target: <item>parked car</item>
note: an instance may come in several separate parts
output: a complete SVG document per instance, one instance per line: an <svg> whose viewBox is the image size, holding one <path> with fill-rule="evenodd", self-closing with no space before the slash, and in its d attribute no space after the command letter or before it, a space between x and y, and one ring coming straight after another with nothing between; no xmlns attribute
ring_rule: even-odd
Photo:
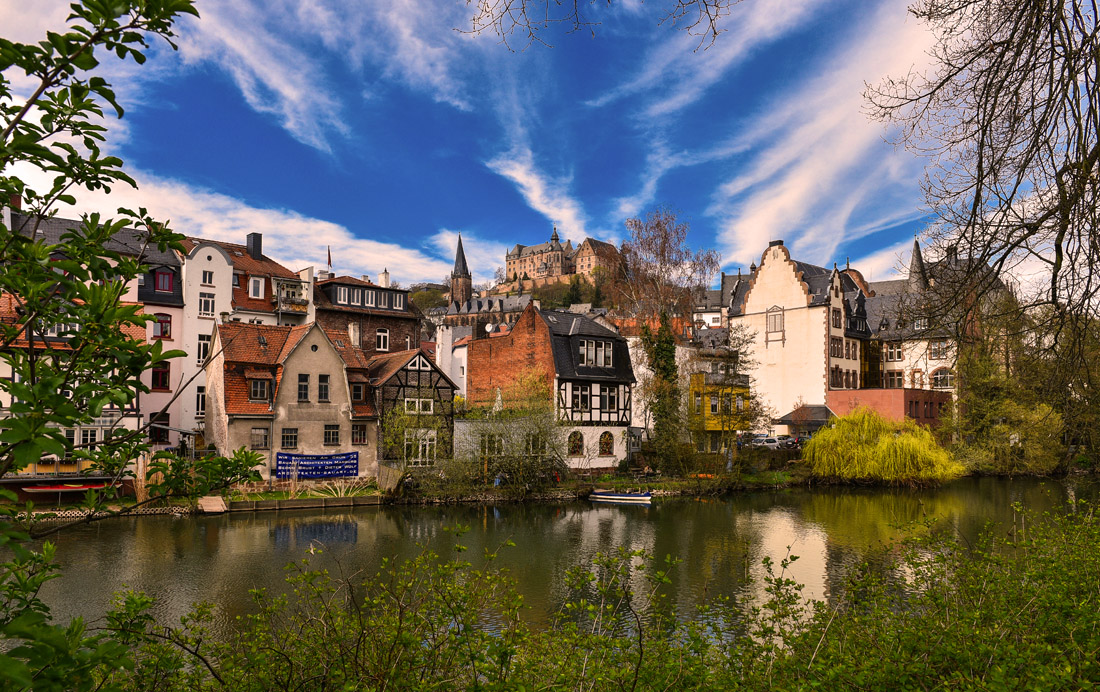
<svg viewBox="0 0 1100 692"><path fill-rule="evenodd" d="M764 436L765 437L758 437L753 439L752 444L753 447L763 448L775 450L780 448L780 444L777 438Z"/></svg>

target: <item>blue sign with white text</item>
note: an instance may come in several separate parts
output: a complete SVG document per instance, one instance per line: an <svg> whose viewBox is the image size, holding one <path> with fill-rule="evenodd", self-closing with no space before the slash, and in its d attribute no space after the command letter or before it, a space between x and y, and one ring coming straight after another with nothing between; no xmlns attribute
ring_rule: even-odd
<svg viewBox="0 0 1100 692"><path fill-rule="evenodd" d="M303 479L352 477L359 476L358 451L340 454L318 455L276 453L276 479L288 479L292 478Z"/></svg>

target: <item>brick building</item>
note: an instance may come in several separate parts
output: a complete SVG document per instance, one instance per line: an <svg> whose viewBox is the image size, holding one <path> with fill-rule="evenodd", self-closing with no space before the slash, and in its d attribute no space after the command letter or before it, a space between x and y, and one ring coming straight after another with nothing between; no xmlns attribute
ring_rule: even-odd
<svg viewBox="0 0 1100 692"><path fill-rule="evenodd" d="M603 468L615 466L628 455L628 431L631 421L632 388L635 381L626 339L587 317L563 311L543 311L529 304L509 332L497 338L486 338L482 330L475 330L475 337L467 346L467 397L472 406L491 406L523 370L530 368L541 374L553 392L555 409L560 420L568 429L568 464L574 468Z"/></svg>
<svg viewBox="0 0 1100 692"><path fill-rule="evenodd" d="M388 353L419 348L421 335L419 311L408 301L408 291L390 286L388 271L385 271L378 285L368 280L345 276L322 278L316 282L314 294L316 320L326 331L342 331L351 343L369 353Z"/></svg>

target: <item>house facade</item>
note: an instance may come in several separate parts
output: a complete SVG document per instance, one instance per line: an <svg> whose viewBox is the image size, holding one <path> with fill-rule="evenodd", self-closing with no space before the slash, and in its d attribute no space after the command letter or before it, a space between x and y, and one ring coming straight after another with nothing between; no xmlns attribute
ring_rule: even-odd
<svg viewBox="0 0 1100 692"><path fill-rule="evenodd" d="M326 330L343 331L352 344L369 353L391 353L420 348L420 312L408 301L408 291L390 286L388 271L383 273L378 285L364 278L345 277L323 277L317 281L314 296L317 322Z"/></svg>
<svg viewBox="0 0 1100 692"><path fill-rule="evenodd" d="M631 422L634 377L627 341L615 332L584 316L562 311L544 311L530 305L506 334L497 338L476 334L468 344L467 398L471 406L492 406L522 372L531 370L545 379L554 398L554 408L560 422L567 430L567 464L576 469L606 468L615 466L628 455L628 432Z"/></svg>
<svg viewBox="0 0 1100 692"><path fill-rule="evenodd" d="M730 326L738 325L756 335L753 357L759 365L754 373L759 398L782 417L804 406L824 406L840 416L861 405L871 406L889 418L911 417L924 424L937 425L942 407L950 400L953 387L954 352L945 336L932 333L920 318L908 318L913 295L922 288L909 279L869 283L855 269L828 269L793 260L782 241L773 241L762 255L760 265L731 293ZM918 245L914 247L914 266L923 265Z"/></svg>

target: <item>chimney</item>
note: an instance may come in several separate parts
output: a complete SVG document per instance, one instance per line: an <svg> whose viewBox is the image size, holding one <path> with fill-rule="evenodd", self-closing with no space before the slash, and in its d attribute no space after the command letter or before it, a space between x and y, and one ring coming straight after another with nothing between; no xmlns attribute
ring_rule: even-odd
<svg viewBox="0 0 1100 692"><path fill-rule="evenodd" d="M13 210L17 212L21 211L21 195L17 193L11 193L9 196L9 207Z"/></svg>
<svg viewBox="0 0 1100 692"><path fill-rule="evenodd" d="M784 245L784 241L781 239L777 240L774 240L769 242L769 247L782 246Z"/></svg>
<svg viewBox="0 0 1100 692"><path fill-rule="evenodd" d="M369 275L365 274L361 275L361 280L365 282L370 283L370 279Z"/></svg>
<svg viewBox="0 0 1100 692"><path fill-rule="evenodd" d="M262 234L257 232L247 234L246 239L246 249L248 253L253 259L260 260L262 259Z"/></svg>
<svg viewBox="0 0 1100 692"><path fill-rule="evenodd" d="M387 267L380 275L380 280L379 285L384 288L390 288L390 275Z"/></svg>
<svg viewBox="0 0 1100 692"><path fill-rule="evenodd" d="M947 260L949 265L953 265L957 263L957 245L950 245L947 249Z"/></svg>

